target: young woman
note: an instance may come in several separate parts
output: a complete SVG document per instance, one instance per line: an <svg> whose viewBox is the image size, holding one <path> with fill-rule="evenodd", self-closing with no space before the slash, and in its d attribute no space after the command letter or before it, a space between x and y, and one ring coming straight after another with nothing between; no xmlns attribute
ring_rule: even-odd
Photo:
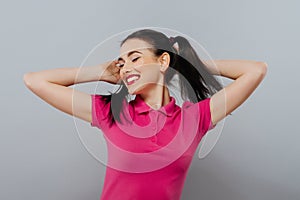
<svg viewBox="0 0 300 200"><path fill-rule="evenodd" d="M187 172L197 147L205 133L242 104L251 94L263 79L267 70L267 66L265 62L242 60L214 60L215 65L208 61L201 61L186 38L180 36L168 38L164 33L144 28L131 34L121 42L120 57L116 60L99 65L81 68L61 68L28 73L24 75L24 82L29 89L52 106L64 112L86 121L103 131L108 146L108 160L105 179L101 199L117 200L136 199L176 200L180 198ZM89 94L67 87L74 84L100 80L115 84L120 84L120 89L116 92L109 95ZM180 107L175 104L175 98L171 96L167 87L176 74L179 78L180 91L185 102ZM213 75L219 75L235 80L230 84L223 88ZM76 100L76 113L72 106L72 100L74 96ZM135 99L128 102L127 98L129 94L135 95Z"/></svg>

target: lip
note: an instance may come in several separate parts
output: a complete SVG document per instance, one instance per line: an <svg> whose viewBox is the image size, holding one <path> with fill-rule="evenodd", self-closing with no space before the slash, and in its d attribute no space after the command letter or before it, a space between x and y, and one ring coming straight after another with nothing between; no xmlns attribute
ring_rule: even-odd
<svg viewBox="0 0 300 200"><path fill-rule="evenodd" d="M126 79L125 77L126 82L128 85L132 84L132 83L140 78L140 75L138 74L132 74L127 76L126 75ZM135 80L130 82L129 84L127 80L131 77L133 77L134 76L138 76L138 79Z"/></svg>

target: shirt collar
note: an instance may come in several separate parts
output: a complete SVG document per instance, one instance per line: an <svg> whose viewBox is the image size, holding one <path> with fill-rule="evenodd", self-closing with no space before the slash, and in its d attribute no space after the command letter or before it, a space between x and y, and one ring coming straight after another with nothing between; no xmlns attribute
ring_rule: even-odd
<svg viewBox="0 0 300 200"><path fill-rule="evenodd" d="M145 112L152 110L156 110L152 108L146 103L144 101L140 95L136 95L136 96L133 102L133 105L135 112L139 114ZM174 111L176 106L175 97L174 99L171 95L170 97L170 101L167 105L163 106L157 110L163 113L168 116L172 116L172 115Z"/></svg>

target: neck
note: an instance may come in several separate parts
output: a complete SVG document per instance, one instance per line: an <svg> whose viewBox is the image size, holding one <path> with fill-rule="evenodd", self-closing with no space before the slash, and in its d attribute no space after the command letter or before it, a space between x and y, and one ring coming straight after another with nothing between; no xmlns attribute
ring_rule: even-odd
<svg viewBox="0 0 300 200"><path fill-rule="evenodd" d="M156 110L162 107L163 106L167 105L170 101L170 97L168 89L166 86L158 86L153 90L145 94L140 94L140 95L146 104L147 104L152 108Z"/></svg>

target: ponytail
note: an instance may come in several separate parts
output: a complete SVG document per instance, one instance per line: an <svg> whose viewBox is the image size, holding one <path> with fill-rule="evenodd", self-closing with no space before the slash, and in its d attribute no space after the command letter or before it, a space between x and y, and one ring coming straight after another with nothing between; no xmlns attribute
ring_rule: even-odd
<svg viewBox="0 0 300 200"><path fill-rule="evenodd" d="M159 56L166 51L170 56L170 62L169 66L171 69L166 70L165 81L167 85L171 83L170 82L176 73L179 77L179 83L181 91L181 95L182 99L191 101L191 102L195 103L210 97L215 93L223 88L221 84L209 71L205 64L200 59L195 51L187 39L180 36L167 38L167 36L160 32L148 29L144 29L135 32L126 37L121 43L121 47L128 39L136 38L134 39L140 39L149 43L153 47L154 55ZM114 93L110 93L110 95L102 95L107 105L111 101L110 113L108 117L111 126L116 120L121 123L120 114L124 115L122 107L124 99L129 100L127 88L122 81L119 89ZM131 123L130 119L124 118ZM178 47L174 47L177 42Z"/></svg>
<svg viewBox="0 0 300 200"><path fill-rule="evenodd" d="M175 54L176 60L173 67L182 77L179 78L179 83L183 93L183 95L188 97L191 101L195 103L207 98L223 88L222 86L209 71L204 63L200 59L195 51L187 39L178 35L177 37L173 38L171 36L171 42L178 43L178 54ZM191 88L187 87L190 85Z"/></svg>

